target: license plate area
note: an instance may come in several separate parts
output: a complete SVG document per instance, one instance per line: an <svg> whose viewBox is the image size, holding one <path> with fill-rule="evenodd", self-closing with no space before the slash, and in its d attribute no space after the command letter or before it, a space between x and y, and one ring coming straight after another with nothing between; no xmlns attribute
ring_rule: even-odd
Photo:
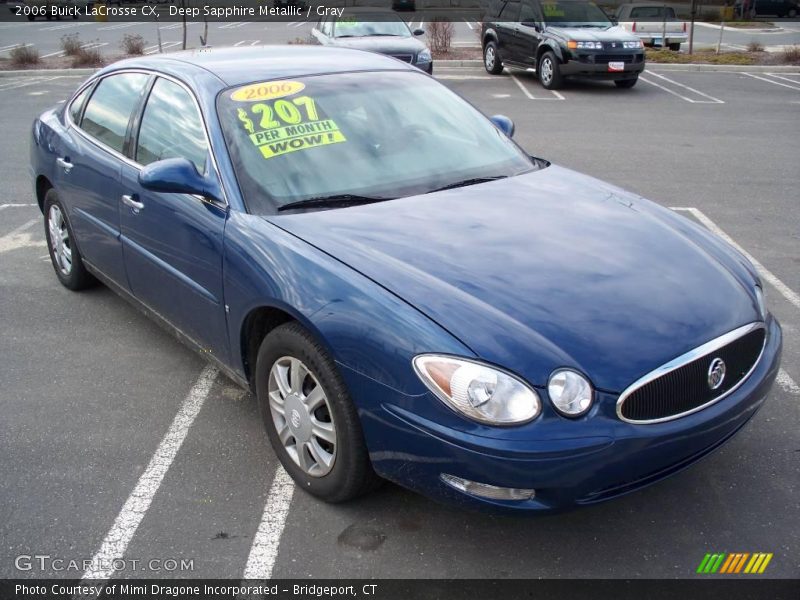
<svg viewBox="0 0 800 600"><path fill-rule="evenodd" d="M608 72L615 72L624 71L625 63L621 61L613 61L608 63Z"/></svg>

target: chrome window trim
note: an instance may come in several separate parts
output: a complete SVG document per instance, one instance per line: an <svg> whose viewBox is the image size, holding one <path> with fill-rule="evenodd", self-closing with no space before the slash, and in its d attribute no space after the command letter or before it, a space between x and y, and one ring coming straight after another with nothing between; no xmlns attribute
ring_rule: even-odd
<svg viewBox="0 0 800 600"><path fill-rule="evenodd" d="M72 120L69 109L78 96L88 87L95 84L99 85L102 80L108 77L128 73L139 73L163 78L177 84L188 93L200 117L203 127L203 131L209 152L212 168L217 177L222 195L222 200L226 207L230 206L225 188L215 156L208 130L207 122L199 103L193 91L182 81L174 77L161 72L144 68L131 68L113 71L91 79L81 86L68 102L65 113L65 120L78 134L91 143L134 168L141 171L145 166L128 157L85 132ZM91 100L91 95L87 100L87 105Z"/></svg>
<svg viewBox="0 0 800 600"><path fill-rule="evenodd" d="M633 424L655 424L674 420L694 413L704 409L720 401L734 392L748 379L760 362L766 346L767 336L765 335L760 353L750 369L735 386L719 396L691 410L657 419L643 420L636 420L625 418L622 414L622 407L625 401L636 391L645 385L701 357L711 353L744 336L758 329L766 329L766 324L760 321L745 325L712 340L668 362L637 380L622 392L616 404L616 413L619 419L625 422Z"/></svg>

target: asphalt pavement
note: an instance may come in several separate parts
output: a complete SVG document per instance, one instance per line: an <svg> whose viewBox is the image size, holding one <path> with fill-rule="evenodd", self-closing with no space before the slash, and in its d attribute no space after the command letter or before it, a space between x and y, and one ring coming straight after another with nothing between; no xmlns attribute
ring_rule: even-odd
<svg viewBox="0 0 800 600"><path fill-rule="evenodd" d="M532 154L618 184L696 220L729 238L758 261L767 286L767 304L783 323L785 338L783 372L763 410L732 441L697 465L659 484L607 503L559 515L531 518L501 517L455 510L389 484L368 497L342 505L327 505L285 483L257 416L254 399L103 286L81 294L69 292L58 283L46 254L41 217L28 180L27 150L31 121L42 110L65 99L82 79L64 74L0 77L0 289L0 481L0 577L81 577L53 559L82 561L108 552L108 541L124 541L126 563L116 576L240 578L247 574L293 577L525 578L542 577L661 578L692 577L706 552L774 552L765 577L800 577L799 469L800 447L800 212L800 73L699 72L649 69L633 90L620 90L608 83L573 83L557 94L540 88L533 75L521 71L492 78L479 68L440 66L437 76L487 114L506 114L516 122L516 140ZM23 557L37 554L51 557L27 570Z"/></svg>

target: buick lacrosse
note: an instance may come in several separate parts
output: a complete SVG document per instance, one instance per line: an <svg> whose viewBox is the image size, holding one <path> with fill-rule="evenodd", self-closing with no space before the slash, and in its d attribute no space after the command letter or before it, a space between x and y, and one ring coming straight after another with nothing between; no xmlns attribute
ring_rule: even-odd
<svg viewBox="0 0 800 600"><path fill-rule="evenodd" d="M32 127L31 173L56 277L72 291L102 281L166 326L256 395L267 434L280 461L301 488L330 502L352 499L387 479L432 497L464 506L546 512L607 500L663 479L706 456L736 434L762 406L780 366L781 327L765 308L763 286L753 266L733 248L691 221L617 187L530 156L512 141L513 124L507 117L487 117L415 67L388 57L356 50L287 46L265 50L221 49L124 60L93 74L64 105L41 114Z"/></svg>

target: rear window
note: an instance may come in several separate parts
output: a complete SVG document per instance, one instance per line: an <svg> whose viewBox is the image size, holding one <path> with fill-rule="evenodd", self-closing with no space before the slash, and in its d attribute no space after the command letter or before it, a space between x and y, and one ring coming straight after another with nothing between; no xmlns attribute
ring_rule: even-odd
<svg viewBox="0 0 800 600"><path fill-rule="evenodd" d="M665 17L668 19L674 19L676 15L673 8L668 7L649 6L645 7L635 7L631 9L630 17L633 18L642 20L647 19L664 19Z"/></svg>

